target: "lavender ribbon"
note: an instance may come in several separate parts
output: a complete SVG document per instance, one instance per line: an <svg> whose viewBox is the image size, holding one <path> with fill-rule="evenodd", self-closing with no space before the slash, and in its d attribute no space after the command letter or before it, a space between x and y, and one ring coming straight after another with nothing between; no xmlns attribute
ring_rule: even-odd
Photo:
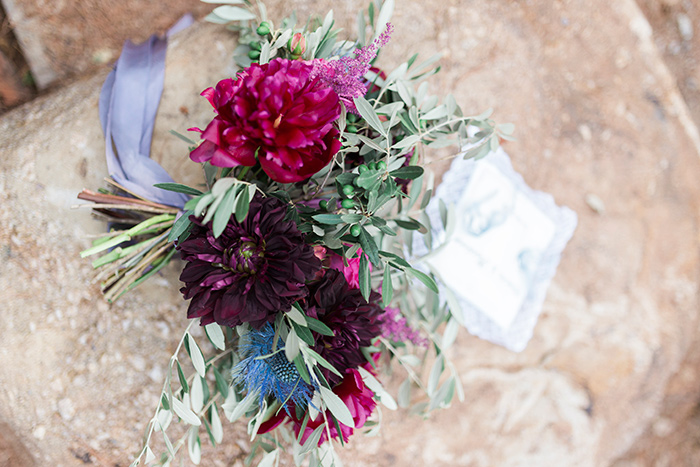
<svg viewBox="0 0 700 467"><path fill-rule="evenodd" d="M167 40L170 35L180 31L193 23L192 15L187 14L180 19L167 33L163 39L153 35L144 44L136 45L127 40L115 67L106 80L102 88L99 100L99 109L100 119L106 143L106 159L110 176L117 182L134 193L149 200L171 206L182 208L189 198L184 194L167 191L153 186L158 183L173 183L172 179L162 166L150 158L150 149L156 114L163 89Z"/></svg>

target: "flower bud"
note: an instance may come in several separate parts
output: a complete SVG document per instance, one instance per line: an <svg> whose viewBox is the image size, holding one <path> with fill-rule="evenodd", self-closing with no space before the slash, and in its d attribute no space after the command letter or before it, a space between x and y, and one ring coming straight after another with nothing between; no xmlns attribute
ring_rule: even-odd
<svg viewBox="0 0 700 467"><path fill-rule="evenodd" d="M264 21L257 27L256 31L258 35L263 36L268 35L270 32L270 26L268 22Z"/></svg>
<svg viewBox="0 0 700 467"><path fill-rule="evenodd" d="M297 57L302 55L306 49L306 40L302 33L296 33L288 40L288 48L292 55Z"/></svg>

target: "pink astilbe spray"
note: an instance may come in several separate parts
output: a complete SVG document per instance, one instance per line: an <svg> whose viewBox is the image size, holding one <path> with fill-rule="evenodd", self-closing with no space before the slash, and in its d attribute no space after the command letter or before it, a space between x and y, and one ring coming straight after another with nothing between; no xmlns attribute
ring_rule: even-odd
<svg viewBox="0 0 700 467"><path fill-rule="evenodd" d="M387 307L382 317L382 336L397 342L412 342L414 345L427 346L428 342L426 338L422 337L419 332L411 327L407 322L406 318L401 314L399 309L395 308Z"/></svg>
<svg viewBox="0 0 700 467"><path fill-rule="evenodd" d="M344 56L336 60L330 60L318 59L313 61L314 69L311 76L318 76L320 80L333 89L345 105L347 110L353 113L358 113L352 98L363 97L367 91L367 85L364 76L369 71L371 61L376 57L378 50L388 42L393 29L392 23L387 23L385 31L381 34L369 45L355 51L355 57Z"/></svg>

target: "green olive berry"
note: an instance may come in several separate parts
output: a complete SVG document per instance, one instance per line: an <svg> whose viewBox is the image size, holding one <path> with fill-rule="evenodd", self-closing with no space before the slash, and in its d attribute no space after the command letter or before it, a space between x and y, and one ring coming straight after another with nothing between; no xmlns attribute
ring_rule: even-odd
<svg viewBox="0 0 700 467"><path fill-rule="evenodd" d="M261 49L261 43L258 41L254 41L256 42L252 42L249 44L252 49L260 51Z"/></svg>
<svg viewBox="0 0 700 467"><path fill-rule="evenodd" d="M256 31L258 35L263 36L268 35L270 32L270 26L268 22L263 21L258 27Z"/></svg>
<svg viewBox="0 0 700 467"><path fill-rule="evenodd" d="M327 210L328 208L328 202L325 200L321 200L319 204L320 208L324 210Z"/></svg>
<svg viewBox="0 0 700 467"><path fill-rule="evenodd" d="M360 225L356 224L351 227L350 232L353 237L357 237L359 236L361 232L361 228Z"/></svg>
<svg viewBox="0 0 700 467"><path fill-rule="evenodd" d="M376 170L377 166L375 162L370 162L368 165L369 169L372 170Z"/></svg>
<svg viewBox="0 0 700 467"><path fill-rule="evenodd" d="M351 185L345 185L342 190L343 190L343 193L348 196L352 196L355 192L355 190L353 186Z"/></svg>
<svg viewBox="0 0 700 467"><path fill-rule="evenodd" d="M369 170L367 166L365 164L361 164L358 168L360 174L367 172Z"/></svg>
<svg viewBox="0 0 700 467"><path fill-rule="evenodd" d="M260 58L261 52L256 50L252 50L248 52L248 57L253 60L256 60Z"/></svg>
<svg viewBox="0 0 700 467"><path fill-rule="evenodd" d="M377 163L377 167L378 169L383 171L386 170L387 166L385 161L382 160Z"/></svg>
<svg viewBox="0 0 700 467"><path fill-rule="evenodd" d="M346 128L346 132L351 133L357 133L357 127L354 125L348 125Z"/></svg>
<svg viewBox="0 0 700 467"><path fill-rule="evenodd" d="M354 200L350 199L343 199L341 203L342 208L349 209L353 208L355 204Z"/></svg>

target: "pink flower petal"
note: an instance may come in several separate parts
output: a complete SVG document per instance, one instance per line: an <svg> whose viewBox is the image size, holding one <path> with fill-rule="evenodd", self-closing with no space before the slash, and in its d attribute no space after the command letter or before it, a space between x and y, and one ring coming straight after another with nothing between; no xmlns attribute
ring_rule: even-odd
<svg viewBox="0 0 700 467"><path fill-rule="evenodd" d="M340 148L340 144L335 123L340 114L340 99L332 87L319 80L313 75L315 64L278 58L264 65L254 64L240 72L236 80L228 79L220 81L215 88L207 88L202 94L214 107L217 115L202 133L203 143L191 153L191 158L199 162L210 161L214 166L227 167L242 165L251 166L255 164L255 150L260 147L265 149L260 160L263 170L275 181L289 183L304 180L327 165Z"/></svg>

